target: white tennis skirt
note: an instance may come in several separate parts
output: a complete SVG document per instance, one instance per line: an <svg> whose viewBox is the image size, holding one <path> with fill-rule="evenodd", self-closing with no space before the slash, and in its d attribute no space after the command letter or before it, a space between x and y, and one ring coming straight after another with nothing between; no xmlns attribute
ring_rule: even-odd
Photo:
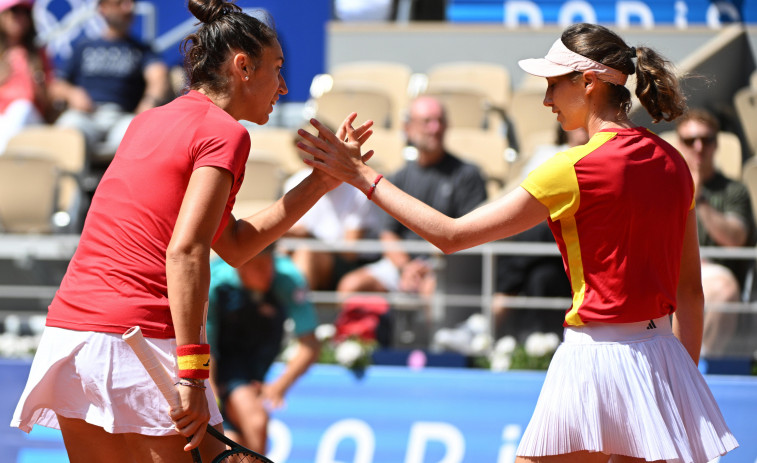
<svg viewBox="0 0 757 463"><path fill-rule="evenodd" d="M586 451L679 463L708 462L737 447L738 443L730 431L704 379L684 347L673 334L669 317L665 316L656 320L626 324L593 324L565 329L564 340L553 357L533 415L517 450L519 456L537 457Z"/></svg>
<svg viewBox="0 0 757 463"><path fill-rule="evenodd" d="M67 330L58 328L46 327L34 358L28 380L10 424L29 433L35 424L60 430L57 416L84 420L111 433L136 433L153 436L177 435L170 417L168 403L129 346L116 334ZM176 377L175 339L160 339L146 338L160 362L172 377ZM210 424L214 425L223 421L212 390L209 386L205 391L211 416Z"/></svg>

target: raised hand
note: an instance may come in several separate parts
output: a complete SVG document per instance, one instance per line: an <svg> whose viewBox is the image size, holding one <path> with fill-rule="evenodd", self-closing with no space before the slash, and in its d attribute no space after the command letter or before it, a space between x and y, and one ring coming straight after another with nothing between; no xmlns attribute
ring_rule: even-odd
<svg viewBox="0 0 757 463"><path fill-rule="evenodd" d="M369 138L373 133L372 129L373 121L369 120L365 121L361 126L356 129L353 128L352 125L357 117L357 113L353 112L347 116L338 129L335 135L339 140L343 140L346 142L357 142L360 148ZM319 129L319 138L324 137Z"/></svg>
<svg viewBox="0 0 757 463"><path fill-rule="evenodd" d="M298 142L298 148L312 156L312 160L306 158L305 163L337 179L350 183L363 191L367 191L366 179L371 175L372 169L364 163L373 156L373 150L361 155L361 145L372 135L372 121L367 121L356 129L351 126L357 116L356 112L347 117L336 135L324 125L315 119L311 119L311 123L318 132L318 137L302 129L298 132L305 142Z"/></svg>

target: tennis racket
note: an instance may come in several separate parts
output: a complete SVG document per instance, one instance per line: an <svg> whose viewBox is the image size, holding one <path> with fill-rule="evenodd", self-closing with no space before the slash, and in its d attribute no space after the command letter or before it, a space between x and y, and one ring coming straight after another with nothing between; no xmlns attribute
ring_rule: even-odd
<svg viewBox="0 0 757 463"><path fill-rule="evenodd" d="M180 398L172 380L168 373L159 362L142 335L140 327L136 326L128 330L121 338L130 346L172 408L180 408ZM273 463L270 459L242 446L225 436L213 427L208 424L206 432L230 448L222 452L212 460L212 463ZM191 450L194 463L203 463L197 448Z"/></svg>

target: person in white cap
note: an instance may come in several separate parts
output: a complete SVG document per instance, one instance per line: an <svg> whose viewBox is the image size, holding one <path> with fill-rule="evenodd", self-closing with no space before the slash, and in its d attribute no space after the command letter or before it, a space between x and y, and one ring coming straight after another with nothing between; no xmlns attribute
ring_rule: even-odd
<svg viewBox="0 0 757 463"><path fill-rule="evenodd" d="M565 313L564 340L552 359L534 414L519 444L517 462L619 462L649 461L708 462L738 446L697 366L701 344L703 303L693 181L683 157L670 145L645 128L636 126L627 118L632 96L624 85L629 74L636 74L636 96L655 121L674 119L683 113L686 102L666 60L649 47L630 47L616 33L599 25L577 24L566 29L544 58L519 61L525 71L548 80L544 101L565 130L586 129L591 138L586 144L558 153L531 172L516 190L455 220L408 196L365 164L373 152L361 155L358 147L338 139L316 120L311 121L320 133L320 138L301 132L311 145L299 145L316 159L307 163L350 183L365 192L375 203L447 254L510 236L547 220L560 249L573 292L572 305Z"/></svg>
<svg viewBox="0 0 757 463"><path fill-rule="evenodd" d="M48 88L53 79L53 66L43 47L38 45L37 36L32 17L33 0L0 0L0 155L4 151L8 141L26 126L51 122L54 117L52 102L48 94Z"/></svg>

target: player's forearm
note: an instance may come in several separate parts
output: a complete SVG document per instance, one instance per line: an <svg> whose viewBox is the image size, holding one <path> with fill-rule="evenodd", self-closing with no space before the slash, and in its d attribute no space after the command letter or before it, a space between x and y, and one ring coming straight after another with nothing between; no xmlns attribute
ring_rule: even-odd
<svg viewBox="0 0 757 463"><path fill-rule="evenodd" d="M166 270L169 304L174 327L177 345L201 343L200 332L203 322L204 310L210 278L208 257L208 250L198 247L186 249L169 249L167 253Z"/></svg>
<svg viewBox="0 0 757 463"><path fill-rule="evenodd" d="M376 187L372 195L372 201L408 228L414 231L427 241L446 253L452 250L453 244L449 237L454 235L454 220L424 203L414 198L398 188L388 180L382 179Z"/></svg>
<svg viewBox="0 0 757 463"><path fill-rule="evenodd" d="M220 239L214 244L213 249L229 264L236 267L246 262L286 232L329 190L327 185L308 177L273 204L251 216L234 220L233 217Z"/></svg>
<svg viewBox="0 0 757 463"><path fill-rule="evenodd" d="M702 286L699 246L698 241L696 212L692 209L688 214L684 236L676 298L677 307L673 317L673 332L686 349L696 364L698 361L701 348L703 328L704 296Z"/></svg>
<svg viewBox="0 0 757 463"><path fill-rule="evenodd" d="M693 292L690 297L684 295L679 289L678 303L678 308L674 314L673 319L673 331L675 335L683 345L695 363L698 363L701 349L703 332L703 298L699 298Z"/></svg>

